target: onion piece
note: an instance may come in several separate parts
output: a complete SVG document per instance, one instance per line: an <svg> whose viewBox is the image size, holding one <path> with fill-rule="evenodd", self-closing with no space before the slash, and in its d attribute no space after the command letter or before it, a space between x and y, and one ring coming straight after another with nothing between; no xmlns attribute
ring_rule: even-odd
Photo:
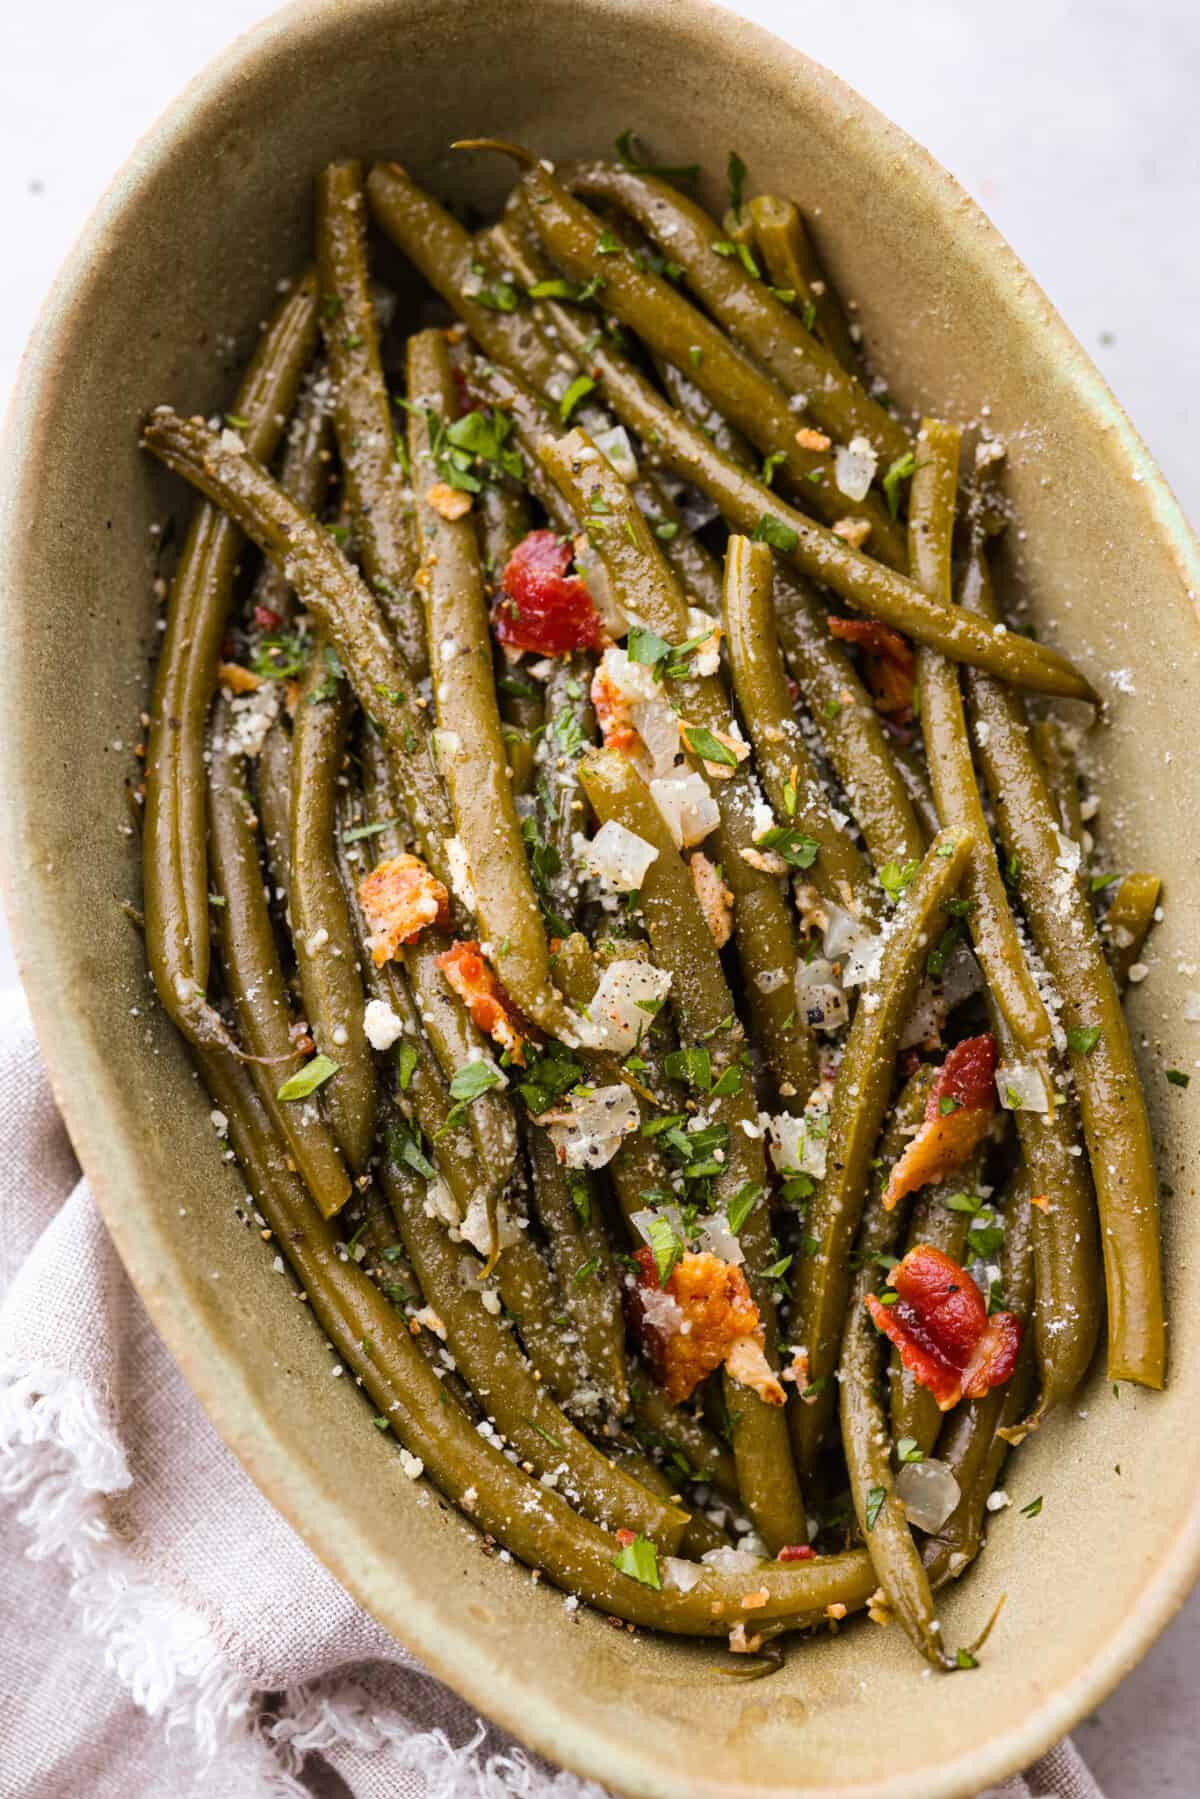
<svg viewBox="0 0 1200 1799"><path fill-rule="evenodd" d="M625 894L640 889L647 870L657 857L658 850L617 821L611 820L604 824L591 840L582 840L582 859L587 873L612 891Z"/></svg>
<svg viewBox="0 0 1200 1799"><path fill-rule="evenodd" d="M928 1458L922 1461L905 1464L897 1477L896 1490L905 1507L909 1523L927 1532L936 1532L948 1519L960 1501L961 1491L958 1481L949 1465L935 1458Z"/></svg>

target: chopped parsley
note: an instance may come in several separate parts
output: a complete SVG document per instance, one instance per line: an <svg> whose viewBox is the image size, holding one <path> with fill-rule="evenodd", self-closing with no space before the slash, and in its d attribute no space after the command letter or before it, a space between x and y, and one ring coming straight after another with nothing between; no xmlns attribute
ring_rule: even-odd
<svg viewBox="0 0 1200 1799"><path fill-rule="evenodd" d="M559 402L559 417L564 424L568 423L574 410L583 399L596 388L596 383L589 375L581 374L570 383Z"/></svg>
<svg viewBox="0 0 1200 1799"><path fill-rule="evenodd" d="M766 542L770 546L784 552L791 552L796 548L798 541L798 533L784 522L770 514L764 513L759 519L753 530L752 536L754 540Z"/></svg>
<svg viewBox="0 0 1200 1799"><path fill-rule="evenodd" d="M1102 1032L1100 1026L1070 1028L1067 1033L1068 1048L1074 1053L1084 1055L1090 1054L1100 1039Z"/></svg>
<svg viewBox="0 0 1200 1799"><path fill-rule="evenodd" d="M754 840L758 846L776 852L791 868L808 869L815 862L820 845L796 827L775 825L771 827Z"/></svg>
<svg viewBox="0 0 1200 1799"><path fill-rule="evenodd" d="M702 761L720 766L736 767L738 759L732 750L702 726L687 725L682 728L682 734L687 749Z"/></svg>
<svg viewBox="0 0 1200 1799"><path fill-rule="evenodd" d="M873 1530L886 1500L886 1490L883 1486L875 1485L868 1490L865 1512L865 1524L868 1532Z"/></svg>
<svg viewBox="0 0 1200 1799"><path fill-rule="evenodd" d="M1030 1518L1034 1518L1041 1514L1043 1506L1043 1498L1041 1494L1020 1509L1021 1515Z"/></svg>
<svg viewBox="0 0 1200 1799"><path fill-rule="evenodd" d="M277 1090L277 1098L281 1101L294 1101L306 1098L338 1072L340 1065L323 1054L318 1054L283 1082Z"/></svg>
<svg viewBox="0 0 1200 1799"><path fill-rule="evenodd" d="M418 1052L416 1046L408 1041L403 1041L397 1046L396 1057L397 1080L400 1091L407 1091L418 1063Z"/></svg>
<svg viewBox="0 0 1200 1799"><path fill-rule="evenodd" d="M377 835L400 822L399 817L393 817L382 820L373 821L345 830L341 835L342 843L350 843Z"/></svg>
<svg viewBox="0 0 1200 1799"><path fill-rule="evenodd" d="M900 497L899 489L902 482L911 478L917 466L914 454L909 450L893 460L882 479L882 485L889 512L893 519L898 518Z"/></svg>
<svg viewBox="0 0 1200 1799"><path fill-rule="evenodd" d="M644 1235L653 1254L660 1284L665 1287L675 1267L684 1253L684 1244L669 1219L662 1215L658 1215L645 1222Z"/></svg>
<svg viewBox="0 0 1200 1799"><path fill-rule="evenodd" d="M1181 1088L1187 1088L1190 1083L1190 1076L1182 1070L1172 1068L1165 1071L1167 1081L1174 1086Z"/></svg>
<svg viewBox="0 0 1200 1799"><path fill-rule="evenodd" d="M741 1230L764 1190L763 1185L749 1181L742 1185L727 1203L726 1214L729 1226L736 1236Z"/></svg>
<svg viewBox="0 0 1200 1799"><path fill-rule="evenodd" d="M657 1552L653 1542L639 1534L631 1543L622 1546L614 1558L613 1565L619 1571L642 1584L661 1591Z"/></svg>
<svg viewBox="0 0 1200 1799"><path fill-rule="evenodd" d="M905 1436L900 1438L896 1444L897 1457L902 1464L918 1463L924 1460L924 1454L914 1437Z"/></svg>

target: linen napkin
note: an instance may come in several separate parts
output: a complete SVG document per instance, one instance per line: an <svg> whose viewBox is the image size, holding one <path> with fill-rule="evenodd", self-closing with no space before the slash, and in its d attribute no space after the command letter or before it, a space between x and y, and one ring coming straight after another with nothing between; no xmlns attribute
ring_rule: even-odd
<svg viewBox="0 0 1200 1799"><path fill-rule="evenodd" d="M601 1787L554 1768L475 1715L357 1606L253 1485L213 1430L154 1330L121 1267L55 1108L24 1003L13 994L0 1005L0 1799L176 1799L193 1791L211 1799L527 1799L606 1799ZM1069 1740L990 1795L992 1799L1103 1799Z"/></svg>

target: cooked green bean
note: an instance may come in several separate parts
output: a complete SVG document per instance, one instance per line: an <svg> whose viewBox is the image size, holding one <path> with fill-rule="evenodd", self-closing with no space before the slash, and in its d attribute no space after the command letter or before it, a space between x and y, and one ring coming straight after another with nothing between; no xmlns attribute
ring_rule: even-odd
<svg viewBox="0 0 1200 1799"><path fill-rule="evenodd" d="M703 1421L688 1407L673 1405L661 1388L636 1371L631 1372L631 1386L636 1432L653 1446L662 1448L671 1460L680 1464L680 1473L708 1484L731 1504L738 1504L739 1494L734 1459Z"/></svg>
<svg viewBox="0 0 1200 1799"><path fill-rule="evenodd" d="M427 863L446 885L451 887L445 844L455 828L435 763L428 721L417 700L412 673L389 636L371 594L327 532L304 517L254 458L225 446L201 421L181 419L162 407L148 421L142 437L148 448L225 510L289 576L303 607L313 613L329 636L364 711L378 724L386 742L397 790Z"/></svg>
<svg viewBox="0 0 1200 1799"><path fill-rule="evenodd" d="M319 361L300 393L286 436L278 476L280 485L303 512L320 517L328 489L333 465L332 382L327 366ZM270 633L289 623L294 613L294 595L281 569L265 558L255 582L249 610L257 626Z"/></svg>
<svg viewBox="0 0 1200 1799"><path fill-rule="evenodd" d="M558 1471L557 1490L597 1521L644 1531L664 1553L674 1553L686 1528L687 1515L680 1507L661 1501L594 1448L543 1390L506 1324L486 1306L478 1285L482 1266L463 1246L452 1242L443 1223L426 1211L424 1185L403 1162L389 1151L380 1171L408 1254L429 1307L436 1316L427 1327L437 1332L440 1323L453 1358L501 1436L540 1477Z"/></svg>
<svg viewBox="0 0 1200 1799"><path fill-rule="evenodd" d="M1126 1022L1089 904L1077 880L1062 878L1062 850L1054 806L1030 739L1019 698L998 682L981 674L969 674L967 688L981 767L992 799L1002 844L1011 866L1019 872L1019 895L1035 942L1059 996L1095 1186L1108 1302L1108 1377L1160 1388L1164 1377L1165 1343L1160 1262L1158 1189L1149 1127ZM990 624L996 616L984 548L976 543L960 593L961 604Z"/></svg>
<svg viewBox="0 0 1200 1799"><path fill-rule="evenodd" d="M714 842L724 882L733 895L733 928L746 987L754 991L764 1051L781 1096L802 1106L814 1081L814 1057L806 1020L798 1016L794 988L796 942L784 892L757 848L756 798L748 763L733 769L697 759L720 813ZM558 440L543 440L537 449L542 462L581 518L587 518L589 536L604 562L613 599L665 642L679 647L690 642L686 599L624 484L583 433L575 431ZM690 655L681 653L683 672L664 676L664 688L686 723L733 742L734 719L719 674L695 674Z"/></svg>
<svg viewBox="0 0 1200 1799"><path fill-rule="evenodd" d="M988 990L1006 1063L1020 1063L1027 1080L1040 1089L1040 1106L1026 1093L1016 1113L1023 1153L1037 1193L1046 1202L1034 1226L1039 1295L1036 1323L1042 1379L1041 1415L1071 1396L1092 1358L1098 1329L1100 1277L1095 1207L1070 1106L1052 1085L1055 1056L1051 1021L1026 960L988 830L973 764L957 668L925 647L917 656L918 692L926 755L936 807L943 826L971 831L977 843L962 886L967 923ZM958 431L934 420L922 422L908 508L912 575L929 592L949 604L951 596L951 554L958 479ZM934 1422L928 1405L909 1377L901 1387L930 1430ZM923 1434L910 1418L910 1431L924 1447Z"/></svg>
<svg viewBox="0 0 1200 1799"><path fill-rule="evenodd" d="M257 797L267 861L276 898L286 905L290 887L290 777L291 735L278 718L266 733L258 759Z"/></svg>
<svg viewBox="0 0 1200 1799"><path fill-rule="evenodd" d="M456 828L474 892L481 934L489 941L506 990L523 1013L550 1034L571 1036L570 1020L549 977L548 949L514 801L492 673L492 645L473 524L444 501L435 503L444 484L434 452L434 423L452 419L455 406L453 377L444 333L429 330L411 337L408 344L409 452L416 490L422 585L439 728L439 763L448 781Z"/></svg>
<svg viewBox="0 0 1200 1799"><path fill-rule="evenodd" d="M409 1453L420 1459L442 1494L528 1565L540 1567L555 1584L630 1622L701 1636L723 1636L739 1618L747 1577L707 1568L688 1591L647 1586L618 1570L615 1538L578 1516L561 1496L532 1481L483 1438L457 1404L442 1404L440 1382L385 1298L352 1261L341 1258L331 1228L323 1222L298 1179L287 1170L279 1144L246 1076L228 1060L208 1051L201 1062L206 1082L229 1116L231 1136L258 1203L309 1298L311 1309L343 1363L361 1380L371 1402ZM874 1581L867 1556L859 1551L786 1566L763 1563L750 1578L768 1595L765 1605L754 1612L755 1627L783 1618L796 1627L825 1620L828 1607L862 1607Z"/></svg>
<svg viewBox="0 0 1200 1799"><path fill-rule="evenodd" d="M686 868L658 808L632 765L618 751L600 750L586 758L580 776L599 820L618 822L656 850L639 895L657 964L672 975L670 1002L684 1044L707 1042L715 1085L727 1070L739 1067L743 1034L719 959ZM750 1389L738 1386L726 1372L724 1377L742 1502L769 1549L807 1541L803 1506L789 1450L784 1416ZM712 1118L726 1129L725 1159L714 1185L722 1209L748 1184L763 1189L765 1166L754 1098L742 1080L735 1091L725 1094L712 1107ZM770 1259L770 1228L766 1205L760 1197L739 1232L749 1285L763 1324L768 1359L775 1357L775 1299L763 1272Z"/></svg>
<svg viewBox="0 0 1200 1799"><path fill-rule="evenodd" d="M901 1499L895 1490L891 1460L892 1442L900 1433L894 1414L890 1433L880 1397L881 1340L864 1302L879 1283L879 1260L893 1251L904 1219L898 1207L889 1211L882 1202L885 1178L875 1178L858 1239L859 1270L852 1283L837 1367L840 1423L852 1498L859 1527L887 1600L917 1648L936 1667L951 1666L940 1635L927 1576ZM904 1132L922 1116L930 1080L914 1076L901 1095L879 1149L885 1169L904 1148Z"/></svg>
<svg viewBox="0 0 1200 1799"><path fill-rule="evenodd" d="M1047 786L1058 813L1061 830L1083 849L1085 832L1075 766L1067 747L1062 729L1056 720L1044 719L1031 724L1031 740L1044 770Z"/></svg>
<svg viewBox="0 0 1200 1799"><path fill-rule="evenodd" d="M366 212L361 162L347 160L329 164L316 181L316 227L323 330L334 389L334 415L351 529L359 548L364 574L414 675L422 676L428 668L423 617L416 589L417 555L412 510L380 356L378 332L367 267Z"/></svg>
<svg viewBox="0 0 1200 1799"><path fill-rule="evenodd" d="M630 1409L620 1290L609 1242L600 1214L596 1180L584 1171L569 1172L560 1165L548 1135L534 1125L527 1136L536 1211L548 1243L551 1262L564 1297L566 1313L578 1335L580 1352L613 1415L622 1416Z"/></svg>
<svg viewBox="0 0 1200 1799"><path fill-rule="evenodd" d="M1146 872L1134 872L1123 878L1114 895L1104 919L1103 928L1109 959L1118 987L1123 988L1128 982L1156 917L1161 889L1160 877Z"/></svg>
<svg viewBox="0 0 1200 1799"><path fill-rule="evenodd" d="M205 842L204 727L243 537L235 524L211 504L196 508L172 584L152 703L146 762L146 795L143 853L147 953L157 992L169 1016L191 1042L228 1047L227 1033L206 998L209 957L209 910ZM243 443L264 461L273 454L318 339L316 272L309 270L277 306L237 392L233 416L245 422Z"/></svg>
<svg viewBox="0 0 1200 1799"><path fill-rule="evenodd" d="M844 517L861 518L870 524L872 548L881 559L896 567L903 553L899 534L882 501L870 494L856 499L838 483L838 462L826 438L821 448L797 439L797 417L785 390L667 281L625 254L610 256L597 249L603 222L539 164L524 171L521 184L529 218L550 259L577 283L601 282L605 309L636 332L648 349L681 367L722 413L765 455L775 457L780 477L813 509L832 523ZM704 290L743 277L736 260L726 263L705 253L719 268ZM762 288L761 298L774 308L788 331L803 333L803 327ZM831 398L826 380L820 378L808 400L819 423L821 402ZM864 403L905 446L908 439L865 395ZM834 385L848 380L809 338L816 356L827 361Z"/></svg>
<svg viewBox="0 0 1200 1799"><path fill-rule="evenodd" d="M512 769L512 786L515 796L532 791L536 745L545 722L542 686L517 671L508 672L503 653L498 647L495 657L497 693L508 766ZM524 492L513 485L487 481L475 499L474 510L483 575L494 591L514 550L532 528L532 512Z"/></svg>
<svg viewBox="0 0 1200 1799"><path fill-rule="evenodd" d="M316 1104L278 1101L277 1090L303 1067L305 1057L298 1048L263 886L263 875L250 801L245 786L245 763L233 733L233 716L227 701L220 700L215 712L208 789L213 876L220 899L221 943L225 977L253 1063L253 1074L264 1104L284 1134L296 1165L325 1216L335 1215L350 1194L350 1181L331 1133Z"/></svg>
<svg viewBox="0 0 1200 1799"><path fill-rule="evenodd" d="M660 177L597 161L570 167L564 182L572 193L618 205L635 220L681 268L690 290L743 349L778 381L787 393L805 399L805 414L829 434L846 441L861 432L890 460L903 455L912 448L903 426L867 394L852 372L853 364L841 364L761 278L752 254L748 260L728 252L705 211ZM716 390L711 397L731 417L732 409ZM703 360L695 378L703 386ZM550 184L537 182L539 194Z"/></svg>
<svg viewBox="0 0 1200 1799"><path fill-rule="evenodd" d="M810 313L813 333L842 368L853 374L858 367L858 350L836 293L817 258L799 210L790 200L766 194L753 197L748 204L754 244L761 256L767 276L774 287L795 296L788 303L799 311L807 326Z"/></svg>
<svg viewBox="0 0 1200 1799"><path fill-rule="evenodd" d="M969 833L944 831L934 840L901 899L897 918L882 948L878 974L863 993L850 1028L829 1111L825 1174L811 1200L805 1229L817 1246L798 1260L791 1334L807 1354L811 1403L797 1403L790 1408L793 1442L802 1477L812 1472L834 1408L833 1378L850 1283L849 1256L865 1203L870 1162L892 1088L899 1037L924 973L927 944L933 940L944 904L957 890L975 844Z"/></svg>
<svg viewBox="0 0 1200 1799"><path fill-rule="evenodd" d="M775 815L818 846L811 877L818 890L863 916L873 910L872 885L867 865L844 828L835 822L820 774L793 714L776 631L773 603L773 559L769 547L733 533L727 545L724 596L724 618L736 699L751 740L758 774Z"/></svg>
<svg viewBox="0 0 1200 1799"><path fill-rule="evenodd" d="M335 842L338 779L345 751L352 698L338 662L318 637L299 698L292 738L289 918L297 946L297 968L310 1030L319 1052L337 1066L321 1091L336 1139L354 1173L364 1169L374 1138L377 1106L375 1071L363 1024L364 994L350 906L338 872Z"/></svg>

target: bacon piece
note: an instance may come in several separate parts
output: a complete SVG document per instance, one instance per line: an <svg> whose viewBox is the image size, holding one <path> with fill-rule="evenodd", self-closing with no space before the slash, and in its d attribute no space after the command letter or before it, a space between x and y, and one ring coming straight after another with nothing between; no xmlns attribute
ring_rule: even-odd
<svg viewBox="0 0 1200 1799"><path fill-rule="evenodd" d="M223 661L218 664L217 672L219 684L233 694L246 694L256 691L262 684L262 677L242 665L232 661Z"/></svg>
<svg viewBox="0 0 1200 1799"><path fill-rule="evenodd" d="M994 1077L997 1059L996 1039L989 1033L962 1041L950 1051L930 1090L923 1124L893 1168L884 1197L884 1205L890 1211L901 1197L931 1182L944 1180L959 1169L986 1133L996 1105Z"/></svg>
<svg viewBox="0 0 1200 1799"><path fill-rule="evenodd" d="M463 1001L477 1027L506 1050L517 1065L524 1066L524 1046L535 1034L534 1029L507 994L489 964L484 959L478 942L455 941L449 950L437 957L437 965L451 988Z"/></svg>
<svg viewBox="0 0 1200 1799"><path fill-rule="evenodd" d="M419 858L408 852L379 863L358 885L358 897L371 932L368 942L375 964L379 966L392 959L401 946L415 941L426 927L436 922L446 927L450 923L449 896L446 888Z"/></svg>
<svg viewBox="0 0 1200 1799"><path fill-rule="evenodd" d="M892 1272L892 1283L900 1299L886 1306L874 1295L868 1295L865 1302L875 1323L898 1348L905 1368L933 1394L941 1411L950 1410L962 1397L977 1398L1008 1380L1015 1367L1023 1329L1014 1314L1004 1312L988 1317L985 1300L971 1276L941 1250L929 1245L916 1245Z"/></svg>
<svg viewBox="0 0 1200 1799"><path fill-rule="evenodd" d="M582 648L599 649L605 641L601 623L584 580L566 572L572 560L572 546L547 529L529 532L517 545L503 571L501 582L503 595L492 610L492 624L495 637L507 649L532 652L539 655L564 656Z"/></svg>
<svg viewBox="0 0 1200 1799"><path fill-rule="evenodd" d="M811 1560L815 1559L815 1550L808 1544L784 1545L777 1554L776 1560L782 1563L790 1563Z"/></svg>
<svg viewBox="0 0 1200 1799"><path fill-rule="evenodd" d="M827 620L831 633L837 638L857 645L864 651L864 674L877 709L898 724L906 725L912 721L915 678L915 653L907 639L879 620L858 617L850 618L829 615Z"/></svg>
<svg viewBox="0 0 1200 1799"><path fill-rule="evenodd" d="M696 894L714 943L719 948L723 948L731 936L734 895L721 878L714 863L700 851L695 851L687 860Z"/></svg>
<svg viewBox="0 0 1200 1799"><path fill-rule="evenodd" d="M257 626L266 631L275 631L282 622L281 615L272 608L259 605L255 605L253 612L254 621Z"/></svg>
<svg viewBox="0 0 1200 1799"><path fill-rule="evenodd" d="M590 696L605 746L633 758L642 747L640 737L632 721L631 700L614 683L603 659L598 665L592 679Z"/></svg>
<svg viewBox="0 0 1200 1799"><path fill-rule="evenodd" d="M461 518L471 510L473 502L470 492L455 488L444 482L437 482L425 494L426 503L444 519L451 522Z"/></svg>
<svg viewBox="0 0 1200 1799"><path fill-rule="evenodd" d="M710 1252L685 1252L663 1287L652 1250L644 1245L634 1255L639 1267L638 1280L627 1296L628 1319L670 1399L680 1404L709 1374L726 1362L734 1379L753 1388L771 1405L784 1405L785 1392L765 1359L763 1325L741 1268L722 1261Z"/></svg>

